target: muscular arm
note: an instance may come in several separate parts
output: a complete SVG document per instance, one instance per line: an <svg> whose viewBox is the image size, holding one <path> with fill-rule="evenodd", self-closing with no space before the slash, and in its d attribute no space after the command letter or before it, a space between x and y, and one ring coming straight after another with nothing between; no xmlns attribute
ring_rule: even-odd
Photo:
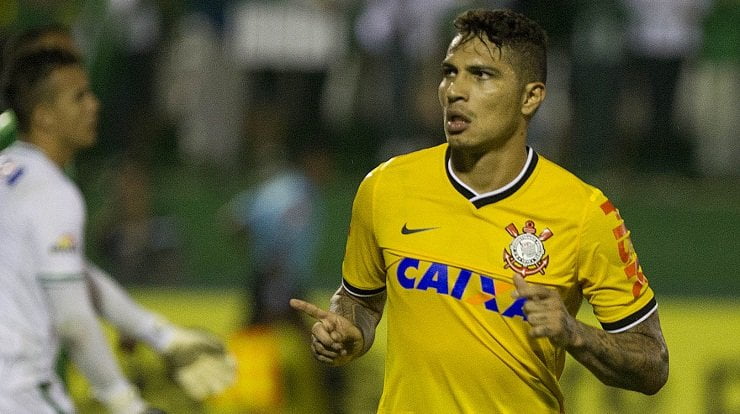
<svg viewBox="0 0 740 414"><path fill-rule="evenodd" d="M531 326L529 335L536 338L549 338L555 345L563 348L588 369L601 381L608 385L652 395L658 392L667 381L668 371L668 351L660 326L657 310L641 323L623 332L617 333L610 333L583 323L577 320L569 313L557 292L540 285L529 284L518 275L513 278L516 286L516 295L527 299L523 309Z"/></svg>
<svg viewBox="0 0 740 414"><path fill-rule="evenodd" d="M359 357L368 351L374 342L376 328L381 319L386 299L386 292L364 298L353 296L342 287L340 287L331 299L329 310L342 316L350 321L361 331L363 340L361 352L354 357Z"/></svg>
<svg viewBox="0 0 740 414"><path fill-rule="evenodd" d="M657 311L633 328L621 333L609 333L576 321L571 334L569 344L564 347L576 360L592 372L599 380L608 385L644 393L650 395L657 393L667 380L668 374L668 350L660 326L659 317Z"/></svg>

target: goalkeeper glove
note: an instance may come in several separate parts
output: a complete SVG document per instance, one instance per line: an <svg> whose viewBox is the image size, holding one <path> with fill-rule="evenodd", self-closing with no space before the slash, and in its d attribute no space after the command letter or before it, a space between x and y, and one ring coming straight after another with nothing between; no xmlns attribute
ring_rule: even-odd
<svg viewBox="0 0 740 414"><path fill-rule="evenodd" d="M212 333L203 330L179 328L175 327L170 339L163 350L164 357L172 376L187 395L195 400L200 401L223 391L235 381L236 367L235 360L227 351L222 340Z"/></svg>
<svg viewBox="0 0 740 414"><path fill-rule="evenodd" d="M96 397L107 407L109 414L165 414L161 410L151 407L141 398L139 392L132 386L128 384L119 384L113 387L112 391L97 394Z"/></svg>

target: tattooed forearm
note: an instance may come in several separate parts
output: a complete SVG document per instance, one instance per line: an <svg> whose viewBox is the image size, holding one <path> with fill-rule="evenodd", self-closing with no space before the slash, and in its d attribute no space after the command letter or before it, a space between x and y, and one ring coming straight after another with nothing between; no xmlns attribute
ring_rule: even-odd
<svg viewBox="0 0 740 414"><path fill-rule="evenodd" d="M661 331L657 311L646 320L634 327L622 333L612 334L580 323L576 342L565 348L574 358L586 367L603 382L608 385L640 392L647 394L654 394L666 383L668 374L668 351Z"/></svg>
<svg viewBox="0 0 740 414"><path fill-rule="evenodd" d="M353 296L340 287L340 288L331 299L330 310L346 318L354 323L361 330L363 337L363 348L358 356L364 354L371 346L374 340L376 328L381 319L386 297L386 292L370 297L361 299Z"/></svg>

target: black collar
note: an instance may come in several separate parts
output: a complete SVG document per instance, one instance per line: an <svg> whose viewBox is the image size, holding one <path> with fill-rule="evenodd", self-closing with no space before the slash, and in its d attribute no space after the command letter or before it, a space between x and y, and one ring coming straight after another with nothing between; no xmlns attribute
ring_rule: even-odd
<svg viewBox="0 0 740 414"><path fill-rule="evenodd" d="M477 209L504 199L513 194L524 185L533 172L538 162L538 154L530 147L526 147L527 155L527 159L521 171L514 180L502 187L496 190L482 194L478 194L458 179L452 170L450 158L450 150L448 146L445 156L446 172L450 182L457 191L467 199L473 203Z"/></svg>

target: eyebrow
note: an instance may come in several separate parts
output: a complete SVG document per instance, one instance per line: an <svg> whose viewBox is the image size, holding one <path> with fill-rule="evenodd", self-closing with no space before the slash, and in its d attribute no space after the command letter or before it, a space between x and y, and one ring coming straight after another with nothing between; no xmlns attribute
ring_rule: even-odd
<svg viewBox="0 0 740 414"><path fill-rule="evenodd" d="M467 69L471 70L491 70L501 72L494 65L484 64L472 64L464 67ZM450 61L450 56L448 55L442 60L441 65L442 68L449 67L459 67L454 64Z"/></svg>
<svg viewBox="0 0 740 414"><path fill-rule="evenodd" d="M497 73L501 73L502 72L498 69L492 66L488 65L468 65L470 66L466 66L466 70L471 71L485 71Z"/></svg>
<svg viewBox="0 0 740 414"><path fill-rule="evenodd" d="M479 73L484 72L496 77L500 77L504 72L500 69L490 65L482 65L474 64L472 65L465 66L464 70L470 73Z"/></svg>

